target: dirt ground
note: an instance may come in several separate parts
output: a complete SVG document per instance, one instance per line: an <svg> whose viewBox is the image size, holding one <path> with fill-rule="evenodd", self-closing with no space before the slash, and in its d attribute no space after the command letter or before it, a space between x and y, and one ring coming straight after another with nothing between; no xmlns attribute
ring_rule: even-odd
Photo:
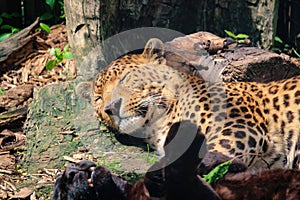
<svg viewBox="0 0 300 200"><path fill-rule="evenodd" d="M39 171L35 174L27 174L21 167L23 155L25 148L26 137L23 132L23 125L26 119L27 109L28 104L32 101L34 92L38 91L42 87L49 84L71 80L76 77L76 70L72 60L64 60L58 64L51 70L45 70L46 63L51 60L55 60L54 56L50 54L50 49L56 47L62 50L68 44L66 29L65 25L62 24L51 27L51 32L48 34L42 31L37 31L30 33L27 37L31 37L32 43L31 49L25 47L14 53L9 57L17 56L22 58L17 63L15 62L13 66L9 66L7 71L0 75L0 157L0 199L44 199L50 198L34 192L37 187L43 188L46 185L51 185L51 189L59 170L57 169L46 169ZM23 184L29 179L34 179L39 180L37 186ZM21 55L23 51L30 51L29 55L25 57Z"/></svg>

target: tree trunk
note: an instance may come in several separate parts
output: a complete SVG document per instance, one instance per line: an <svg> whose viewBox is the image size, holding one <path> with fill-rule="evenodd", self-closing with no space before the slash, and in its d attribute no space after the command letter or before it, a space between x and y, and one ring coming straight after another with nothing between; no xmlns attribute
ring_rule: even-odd
<svg viewBox="0 0 300 200"><path fill-rule="evenodd" d="M276 29L278 5L278 0L267 0L259 1L253 0L249 1L243 0L217 0L211 1L205 0L201 1L193 0L188 1L180 0L156 0L152 1L146 0L141 1L135 0L128 0L124 1L114 0L103 0L99 1L91 0L71 0L69 1L64 1L69 42L74 52L76 66L80 66L85 56L102 41L111 36L126 30L142 27L162 27L178 31L187 34L198 31L209 31L221 36L225 36L224 30L226 29L236 33L246 33L251 37L255 44L258 43L267 48L271 46Z"/></svg>
<svg viewBox="0 0 300 200"><path fill-rule="evenodd" d="M269 48L271 45L276 32L279 0L264 0L260 1L254 0L217 0L211 1L205 0L200 3L199 12L198 29L205 30L209 31L221 36L225 36L224 30L229 30L235 33L235 34L242 33L248 34L254 42L254 45L260 44L265 48Z"/></svg>
<svg viewBox="0 0 300 200"><path fill-rule="evenodd" d="M76 0L69 1L65 1L65 9L69 43L73 48L75 60L75 64L78 68L79 74L82 70L80 68L85 57L96 47L103 41L113 35L130 29L142 27L162 27L176 30L182 32L187 33L196 32L197 16L197 8L199 4L199 1L193 0L187 2L183 0L171 1L160 0L150 1L146 0L142 1L132 0L123 1L111 0L101 0L103 1L87 0L82 1Z"/></svg>

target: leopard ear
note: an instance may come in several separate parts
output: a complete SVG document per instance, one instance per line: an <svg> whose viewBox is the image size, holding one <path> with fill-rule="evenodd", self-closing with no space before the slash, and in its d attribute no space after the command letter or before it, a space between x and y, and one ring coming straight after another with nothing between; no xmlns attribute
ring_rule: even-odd
<svg viewBox="0 0 300 200"><path fill-rule="evenodd" d="M156 38L151 38L146 44L144 50L142 54L145 58L158 61L160 63L164 62L165 61L164 54L164 44L160 39Z"/></svg>

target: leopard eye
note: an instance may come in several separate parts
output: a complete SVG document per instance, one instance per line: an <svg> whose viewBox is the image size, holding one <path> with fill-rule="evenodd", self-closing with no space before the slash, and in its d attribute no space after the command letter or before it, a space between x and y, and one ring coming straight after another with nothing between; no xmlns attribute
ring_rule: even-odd
<svg viewBox="0 0 300 200"><path fill-rule="evenodd" d="M144 117L145 117L148 111L149 107L148 105L143 105L140 107L139 108L137 111L139 114L140 115Z"/></svg>

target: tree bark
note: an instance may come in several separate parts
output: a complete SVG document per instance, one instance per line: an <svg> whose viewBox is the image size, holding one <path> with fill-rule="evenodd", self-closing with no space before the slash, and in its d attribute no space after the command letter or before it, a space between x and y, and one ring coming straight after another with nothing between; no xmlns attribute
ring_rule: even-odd
<svg viewBox="0 0 300 200"><path fill-rule="evenodd" d="M30 54L34 44L35 35L29 35L37 28L39 23L39 19L36 20L36 21L29 26L18 33L5 40L1 42L0 43L0 76L14 67L16 66Z"/></svg>
<svg viewBox="0 0 300 200"><path fill-rule="evenodd" d="M202 30L206 30L218 35L223 36L225 35L224 30L229 30L235 33L235 34L242 33L248 34L254 42L255 45L261 44L265 48L269 48L273 41L273 37L276 35L277 21L279 0L265 0L261 1L253 0L217 0L211 1L205 0L201 2L198 15L199 16L198 25L198 29Z"/></svg>
<svg viewBox="0 0 300 200"><path fill-rule="evenodd" d="M209 31L221 36L225 36L224 30L226 29L236 33L246 33L251 37L255 45L260 44L266 48L271 46L275 33L277 21L278 0L265 0L261 1L253 0L235 0L231 1L227 0L217 0L211 1L205 0L201 1L193 0L189 1L179 0L155 0L151 1L147 0L140 1L136 0L127 0L123 1L115 0L103 0L99 1L91 0L64 0L69 42L74 51L75 59L75 65L80 66L83 60L84 56L88 55L92 48L97 46L104 40L111 36L126 30L142 27L162 27L178 31L187 34L198 31Z"/></svg>
<svg viewBox="0 0 300 200"><path fill-rule="evenodd" d="M131 0L122 1L116 0L104 0L100 1L90 0L72 0L70 1L64 1L65 5L66 21L69 41L70 45L73 49L75 57L75 66L80 67L83 61L84 56L88 55L91 50L97 46L104 40L115 34L134 28L145 27L162 27L176 30L182 32L187 33L196 32L197 8L199 1L194 0L190 1L178 0L174 1L156 0L152 1L144 0L145 1Z"/></svg>
<svg viewBox="0 0 300 200"><path fill-rule="evenodd" d="M207 81L212 82L220 81L229 82L244 81L267 82L289 78L300 74L299 62L293 62L289 56L282 54L280 55L267 50L247 46L247 45L234 42L227 46L228 38L222 38L207 32L198 32L183 37L179 37L169 42L165 43L167 65L171 66L179 70L194 74L196 73Z"/></svg>

